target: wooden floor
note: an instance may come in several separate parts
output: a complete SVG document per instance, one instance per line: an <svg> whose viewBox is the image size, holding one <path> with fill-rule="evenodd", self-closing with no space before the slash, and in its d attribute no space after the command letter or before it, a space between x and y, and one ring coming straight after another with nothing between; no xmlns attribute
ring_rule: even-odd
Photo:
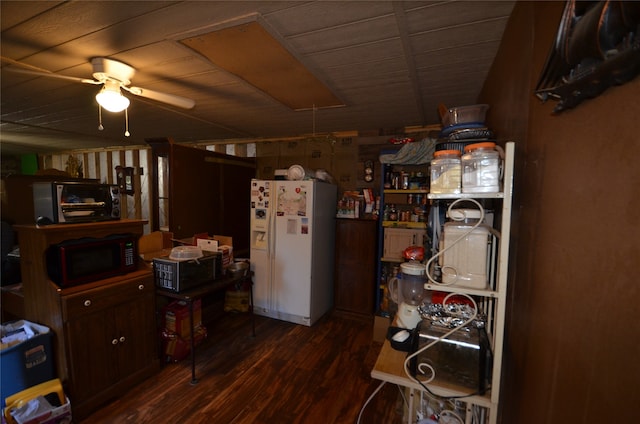
<svg viewBox="0 0 640 424"><path fill-rule="evenodd" d="M310 328L264 317L256 316L256 338L251 337L251 323L248 314L225 314L213 325L208 326L208 338L196 350L198 384L191 385L191 369L189 360L165 365L159 373L127 392L80 422L81 424L118 423L210 423L221 424L356 423L362 406L381 382L371 379L370 373L382 344L372 341L372 321L361 321L331 313ZM360 422L364 424L393 424L402 422L402 402L397 387L387 384L373 398L363 412Z"/></svg>

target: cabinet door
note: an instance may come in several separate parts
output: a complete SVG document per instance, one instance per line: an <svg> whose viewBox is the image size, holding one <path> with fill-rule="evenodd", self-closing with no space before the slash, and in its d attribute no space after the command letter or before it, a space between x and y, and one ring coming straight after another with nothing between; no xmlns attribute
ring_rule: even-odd
<svg viewBox="0 0 640 424"><path fill-rule="evenodd" d="M402 260L402 253L407 247L416 245L423 246L425 241L426 234L426 230L420 229L390 228L384 228L384 241L383 258L387 260Z"/></svg>
<svg viewBox="0 0 640 424"><path fill-rule="evenodd" d="M117 358L117 368L120 379L135 373L146 367L157 357L154 315L154 298L152 292L143 295L129 302L117 306L114 310L115 327L117 328L118 342L114 358Z"/></svg>
<svg viewBox="0 0 640 424"><path fill-rule="evenodd" d="M113 356L116 352L117 344L117 330L113 319L113 315L109 310L101 309L94 309L93 311L71 319L66 323L70 385L70 395L74 403L80 403L84 400L92 397L111 385L116 380L118 373L117 369L113 365Z"/></svg>
<svg viewBox="0 0 640 424"><path fill-rule="evenodd" d="M70 382L70 395L74 404L78 405L85 401L97 397L120 381L147 368L157 358L155 338L154 291L152 276L148 275L142 278L124 279L112 284L64 297L62 301L65 314L66 339Z"/></svg>
<svg viewBox="0 0 640 424"><path fill-rule="evenodd" d="M377 221L338 219L336 225L335 280L334 304L336 309L361 314L371 315L374 310L374 298L376 287L375 267L376 229Z"/></svg>

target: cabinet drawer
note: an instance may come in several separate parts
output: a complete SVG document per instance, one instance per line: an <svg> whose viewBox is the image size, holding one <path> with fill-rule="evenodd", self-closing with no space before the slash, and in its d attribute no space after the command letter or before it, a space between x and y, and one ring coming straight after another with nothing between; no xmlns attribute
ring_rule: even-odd
<svg viewBox="0 0 640 424"><path fill-rule="evenodd" d="M140 278L135 278L121 281L71 295L62 297L62 305L64 320L66 321L71 317L75 318L79 315L87 313L93 313L101 309L112 307L118 304L129 301L134 298L145 295L149 293L153 293L155 289L152 276L150 275Z"/></svg>

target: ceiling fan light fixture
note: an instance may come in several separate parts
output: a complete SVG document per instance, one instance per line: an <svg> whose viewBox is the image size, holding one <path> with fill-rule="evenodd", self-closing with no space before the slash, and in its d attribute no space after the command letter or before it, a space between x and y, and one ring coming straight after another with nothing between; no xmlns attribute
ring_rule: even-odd
<svg viewBox="0 0 640 424"><path fill-rule="evenodd" d="M121 94L119 84L115 82L107 81L101 90L96 96L96 100L101 107L111 112L120 112L128 108L130 103L129 99Z"/></svg>

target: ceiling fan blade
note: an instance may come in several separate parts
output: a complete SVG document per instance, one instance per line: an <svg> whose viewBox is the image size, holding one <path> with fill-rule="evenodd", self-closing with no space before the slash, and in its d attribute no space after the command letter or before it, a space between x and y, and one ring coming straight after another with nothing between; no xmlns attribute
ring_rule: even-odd
<svg viewBox="0 0 640 424"><path fill-rule="evenodd" d="M47 72L35 71L24 69L7 67L6 70L12 72L25 74L37 76L49 77L59 79L61 79L78 82L90 84L102 84L102 82L89 79L82 78L63 75L52 73Z"/></svg>
<svg viewBox="0 0 640 424"><path fill-rule="evenodd" d="M102 82L89 79L69 76L57 74L47 70L43 69L14 60L4 56L1 57L3 62L9 63L19 67L5 67L4 69L8 71L25 74L37 76L51 77L54 78L84 83L95 84L102 84Z"/></svg>
<svg viewBox="0 0 640 424"><path fill-rule="evenodd" d="M135 95L171 105L185 109L192 109L195 105L195 101L191 99L179 96L142 88L138 87L132 87L122 86L122 88Z"/></svg>

